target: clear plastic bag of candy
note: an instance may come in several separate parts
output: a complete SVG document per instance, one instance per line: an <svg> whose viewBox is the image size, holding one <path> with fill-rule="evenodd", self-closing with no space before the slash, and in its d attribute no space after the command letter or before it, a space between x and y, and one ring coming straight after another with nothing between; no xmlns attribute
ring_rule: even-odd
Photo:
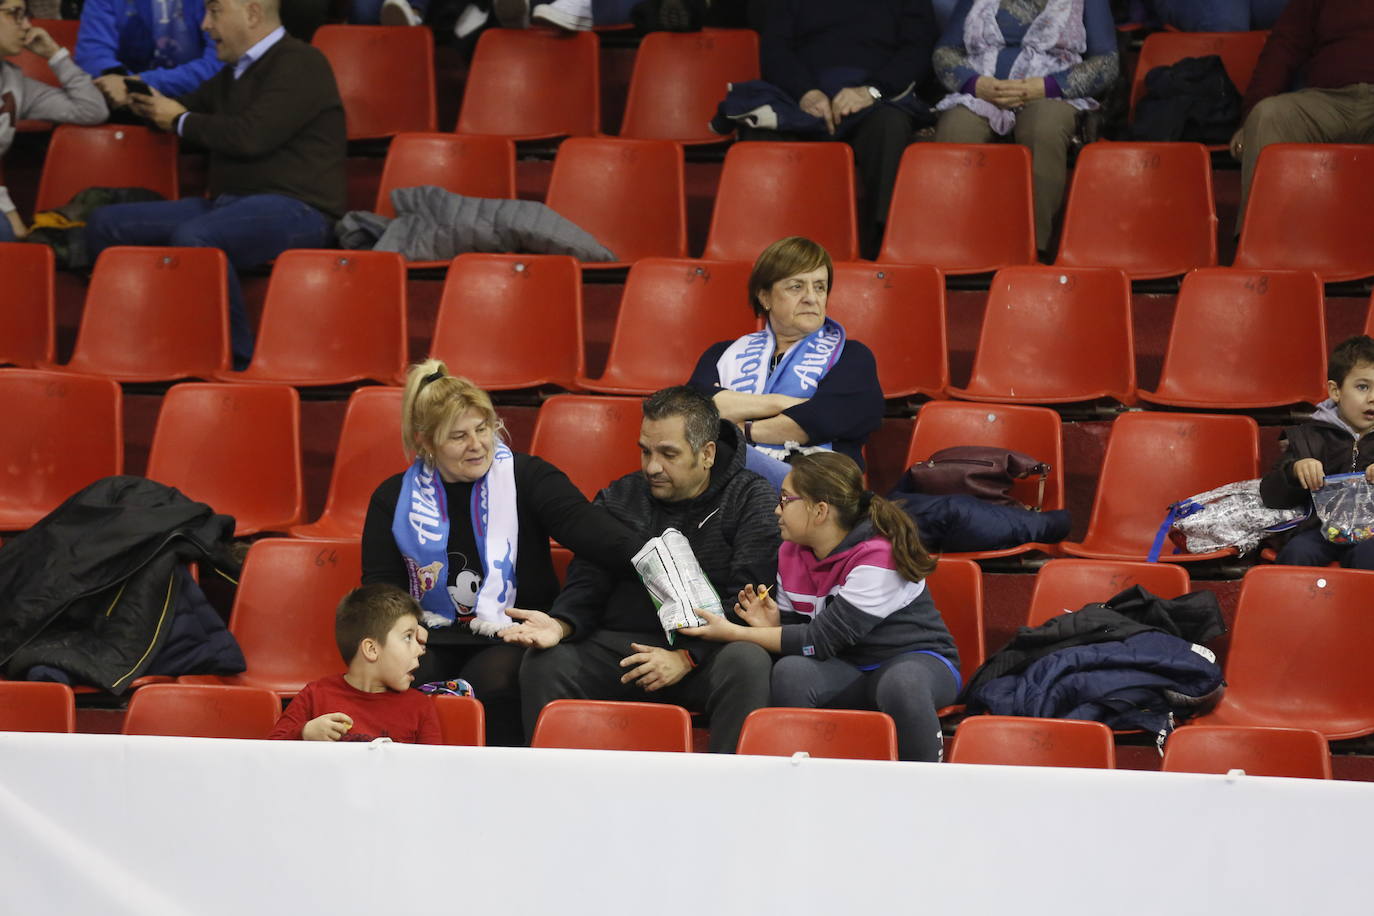
<svg viewBox="0 0 1374 916"><path fill-rule="evenodd" d="M1323 486L1313 493L1314 510L1321 523L1321 530L1326 540L1336 544L1355 544L1374 537L1374 487L1367 481L1363 472L1327 476Z"/></svg>

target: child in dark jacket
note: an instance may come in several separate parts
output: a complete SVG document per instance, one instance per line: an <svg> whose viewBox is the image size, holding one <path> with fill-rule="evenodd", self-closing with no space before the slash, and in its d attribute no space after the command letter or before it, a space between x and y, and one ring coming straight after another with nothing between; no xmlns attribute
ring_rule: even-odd
<svg viewBox="0 0 1374 916"><path fill-rule="evenodd" d="M1274 508L1300 507L1310 502L1310 492L1321 488L1327 475L1363 471L1367 480L1374 484L1374 386L1374 339L1361 334L1340 343L1329 359L1328 384L1329 399L1321 403L1309 421L1284 431L1285 451L1275 467L1261 480L1261 495L1265 505ZM1336 560L1348 568L1374 570L1374 539L1346 545L1327 542L1314 519L1295 534L1277 555L1278 564L1322 567Z"/></svg>

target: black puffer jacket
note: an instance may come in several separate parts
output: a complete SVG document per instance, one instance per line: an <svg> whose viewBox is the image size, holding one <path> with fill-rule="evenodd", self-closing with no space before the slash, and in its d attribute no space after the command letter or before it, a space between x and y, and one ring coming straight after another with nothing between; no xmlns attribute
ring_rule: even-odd
<svg viewBox="0 0 1374 916"><path fill-rule="evenodd" d="M183 587L177 568L192 560L204 560L237 573L226 549L235 521L167 486L140 477L119 476L102 479L73 495L47 517L0 549L0 662L9 677L23 677L33 667L56 668L74 680L120 694L151 665L169 639ZM203 628L206 636L198 658L188 662L198 671L217 671L237 664L242 671L242 657L228 631ZM184 644L176 647L181 658L195 656Z"/></svg>

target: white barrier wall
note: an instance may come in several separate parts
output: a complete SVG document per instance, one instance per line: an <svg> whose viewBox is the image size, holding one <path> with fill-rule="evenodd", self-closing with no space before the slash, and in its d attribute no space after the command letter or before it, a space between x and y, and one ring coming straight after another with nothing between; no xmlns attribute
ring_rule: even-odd
<svg viewBox="0 0 1374 916"><path fill-rule="evenodd" d="M1152 773L546 750L322 744L137 737L0 733L0 912L119 914L361 914L408 913L693 916L724 914L1128 914L1292 914L1368 908L1369 833L1374 826L1374 784Z"/></svg>

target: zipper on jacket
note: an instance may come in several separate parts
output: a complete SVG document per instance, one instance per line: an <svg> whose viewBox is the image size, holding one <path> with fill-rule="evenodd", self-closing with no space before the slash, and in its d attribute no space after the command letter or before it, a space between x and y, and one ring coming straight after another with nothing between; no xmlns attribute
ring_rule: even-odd
<svg viewBox="0 0 1374 916"><path fill-rule="evenodd" d="M118 687L123 682L131 677L147 660L157 642L168 616L168 612L172 602L172 595L176 577L175 567L169 576L167 590L161 612L151 640L141 657L129 671L124 675L112 682L112 687Z"/></svg>

